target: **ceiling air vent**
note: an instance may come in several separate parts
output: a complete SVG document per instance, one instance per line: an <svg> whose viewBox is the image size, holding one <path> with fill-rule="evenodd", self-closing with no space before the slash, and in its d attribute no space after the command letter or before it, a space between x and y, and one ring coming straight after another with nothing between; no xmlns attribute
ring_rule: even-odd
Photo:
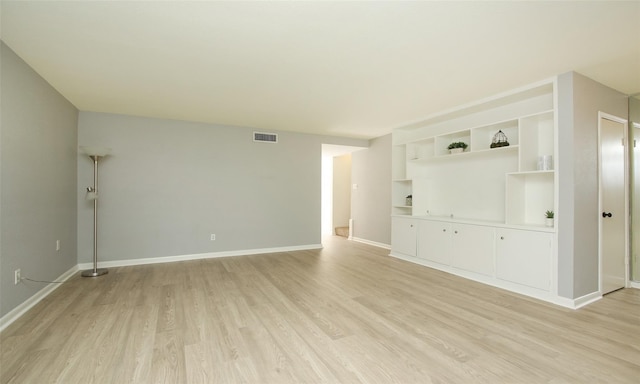
<svg viewBox="0 0 640 384"><path fill-rule="evenodd" d="M278 136L277 134L269 133L258 132L254 132L254 142L260 142L277 143L278 141Z"/></svg>

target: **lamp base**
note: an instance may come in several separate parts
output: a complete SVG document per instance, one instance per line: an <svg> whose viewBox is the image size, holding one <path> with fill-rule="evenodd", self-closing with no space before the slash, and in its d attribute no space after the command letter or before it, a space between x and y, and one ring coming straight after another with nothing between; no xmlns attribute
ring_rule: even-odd
<svg viewBox="0 0 640 384"><path fill-rule="evenodd" d="M104 275L108 273L108 269L104 268L99 268L94 271L93 269L83 271L81 274L82 277L96 277Z"/></svg>

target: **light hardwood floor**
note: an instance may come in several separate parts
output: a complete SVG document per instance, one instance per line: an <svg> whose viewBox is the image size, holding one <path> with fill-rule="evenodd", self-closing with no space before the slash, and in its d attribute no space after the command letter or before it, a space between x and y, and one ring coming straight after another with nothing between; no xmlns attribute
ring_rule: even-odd
<svg viewBox="0 0 640 384"><path fill-rule="evenodd" d="M386 256L388 251L334 237L319 250L114 268L105 276L96 279L74 277L1 333L0 381L6 383L426 383L640 383L640 291L630 289L617 292L577 312L530 299Z"/></svg>

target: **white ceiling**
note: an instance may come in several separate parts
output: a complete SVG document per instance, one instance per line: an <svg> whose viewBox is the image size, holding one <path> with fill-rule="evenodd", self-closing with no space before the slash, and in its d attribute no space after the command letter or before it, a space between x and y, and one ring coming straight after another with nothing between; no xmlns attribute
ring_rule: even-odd
<svg viewBox="0 0 640 384"><path fill-rule="evenodd" d="M1 1L1 38L13 50L80 110L116 113L352 137L371 138L389 133L392 128L421 118L438 111L573 70L627 94L640 91L640 1L610 2L251 2Z"/></svg>

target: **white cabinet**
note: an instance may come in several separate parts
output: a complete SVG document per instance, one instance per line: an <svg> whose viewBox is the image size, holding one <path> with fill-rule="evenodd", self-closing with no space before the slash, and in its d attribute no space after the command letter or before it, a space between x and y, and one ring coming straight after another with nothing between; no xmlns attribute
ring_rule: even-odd
<svg viewBox="0 0 640 384"><path fill-rule="evenodd" d="M492 227L447 222L442 221L422 220L418 225L418 238L417 257L446 266L451 266L456 268L489 276L493 276L494 254L494 228Z"/></svg>
<svg viewBox="0 0 640 384"><path fill-rule="evenodd" d="M501 228L496 231L496 278L547 291L551 288L551 282L553 233L550 233Z"/></svg>
<svg viewBox="0 0 640 384"><path fill-rule="evenodd" d="M416 217L399 216L392 217L392 247L390 255L453 274L546 300L556 294L556 287L553 281L555 274L554 262L555 258L555 233L554 229L540 228L532 229L526 226L516 228L501 224L493 224L432 217L428 216Z"/></svg>
<svg viewBox="0 0 640 384"><path fill-rule="evenodd" d="M494 272L494 236L495 231L493 227L462 224L452 224L452 252L451 265L457 268L489 276L493 276Z"/></svg>
<svg viewBox="0 0 640 384"><path fill-rule="evenodd" d="M444 265L451 265L451 236L452 232L450 223L438 221L429 221L425 220L420 222L418 229L418 242L417 257Z"/></svg>
<svg viewBox="0 0 640 384"><path fill-rule="evenodd" d="M417 248L417 226L418 220L409 218L397 217L392 217L392 253L395 253L415 257Z"/></svg>

